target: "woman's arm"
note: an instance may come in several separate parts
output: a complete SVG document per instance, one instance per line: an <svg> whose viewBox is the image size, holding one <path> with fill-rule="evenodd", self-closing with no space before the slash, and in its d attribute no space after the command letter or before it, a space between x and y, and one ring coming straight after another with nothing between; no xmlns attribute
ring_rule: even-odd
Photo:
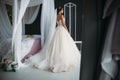
<svg viewBox="0 0 120 80"><path fill-rule="evenodd" d="M61 21L64 28L68 31L67 27L64 20L64 16L62 14L62 18Z"/></svg>

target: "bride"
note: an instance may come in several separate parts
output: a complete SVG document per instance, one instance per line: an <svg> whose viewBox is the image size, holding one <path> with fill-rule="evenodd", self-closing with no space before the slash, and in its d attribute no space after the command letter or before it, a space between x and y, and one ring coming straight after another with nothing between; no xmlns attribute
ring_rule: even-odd
<svg viewBox="0 0 120 80"><path fill-rule="evenodd" d="M44 46L44 50L41 51L37 54L29 58L27 62L32 64L33 66L34 64L34 67L44 70L49 70L53 72L61 72L68 71L74 67L76 67L80 65L81 56L80 52L77 47L74 41L68 32L68 30L65 23L63 13L63 8L59 8L57 11L57 27L55 31L52 39L49 46L47 44L45 48ZM49 50L48 51L46 54L45 50Z"/></svg>

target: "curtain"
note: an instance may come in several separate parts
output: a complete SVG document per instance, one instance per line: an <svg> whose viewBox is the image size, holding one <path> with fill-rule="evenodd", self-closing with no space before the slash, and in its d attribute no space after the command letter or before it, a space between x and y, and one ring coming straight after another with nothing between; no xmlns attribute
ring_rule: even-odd
<svg viewBox="0 0 120 80"><path fill-rule="evenodd" d="M18 8L18 13L14 15L17 15L14 17L18 17L13 26L14 29L13 30L12 43L12 51L14 54L14 59L17 63L18 61L19 67L21 67L21 63L22 64L20 60L21 60L21 55L20 57L21 51L21 47L22 33L22 19L26 10L28 5L30 1L31 0L21 0L20 9ZM18 6L15 6L13 7L17 7ZM16 4L16 3L15 2L15 4Z"/></svg>
<svg viewBox="0 0 120 80"><path fill-rule="evenodd" d="M30 0L28 7L36 6L42 3L44 1L42 0ZM14 1L15 0L0 0L3 2L9 5L13 5ZM21 0L17 0L20 2L17 4L20 4Z"/></svg>
<svg viewBox="0 0 120 80"><path fill-rule="evenodd" d="M23 18L25 24L32 24L35 20L37 16L39 11L40 5L36 6L30 7L27 8Z"/></svg>
<svg viewBox="0 0 120 80"><path fill-rule="evenodd" d="M4 41L4 39L12 37L12 26L9 20L9 17L8 17L6 8L4 4L0 2L0 30L1 28L0 33L0 43L1 43L3 39Z"/></svg>
<svg viewBox="0 0 120 80"><path fill-rule="evenodd" d="M26 11L24 15L23 19L22 32L23 36L25 33L25 24L32 24L35 20L39 12L40 5L35 6L29 7L26 9Z"/></svg>
<svg viewBox="0 0 120 80"><path fill-rule="evenodd" d="M11 46L12 29L13 29L11 24L9 20L9 18L7 14L7 10L5 5L4 4L0 2L0 57L2 57L2 59L6 57L9 58L13 58L9 55L5 55L12 52L8 50L12 49L11 48L10 44Z"/></svg>
<svg viewBox="0 0 120 80"><path fill-rule="evenodd" d="M42 48L43 46L47 39L46 38L50 35L48 35L50 27L52 23L52 19L53 17L52 16L54 12L54 0L44 0L43 3L41 17L41 42ZM53 29L54 31L54 28Z"/></svg>

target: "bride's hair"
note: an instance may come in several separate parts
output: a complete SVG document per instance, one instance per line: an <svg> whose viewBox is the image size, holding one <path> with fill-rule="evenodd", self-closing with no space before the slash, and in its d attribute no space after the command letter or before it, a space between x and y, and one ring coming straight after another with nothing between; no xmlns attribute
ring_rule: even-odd
<svg viewBox="0 0 120 80"><path fill-rule="evenodd" d="M57 15L63 8L61 6L57 9Z"/></svg>

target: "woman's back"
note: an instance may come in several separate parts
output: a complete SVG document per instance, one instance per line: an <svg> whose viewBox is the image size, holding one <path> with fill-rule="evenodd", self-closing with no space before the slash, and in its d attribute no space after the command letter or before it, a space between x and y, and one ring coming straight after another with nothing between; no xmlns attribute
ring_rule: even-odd
<svg viewBox="0 0 120 80"><path fill-rule="evenodd" d="M62 20L62 15L57 15L57 21L58 21Z"/></svg>

